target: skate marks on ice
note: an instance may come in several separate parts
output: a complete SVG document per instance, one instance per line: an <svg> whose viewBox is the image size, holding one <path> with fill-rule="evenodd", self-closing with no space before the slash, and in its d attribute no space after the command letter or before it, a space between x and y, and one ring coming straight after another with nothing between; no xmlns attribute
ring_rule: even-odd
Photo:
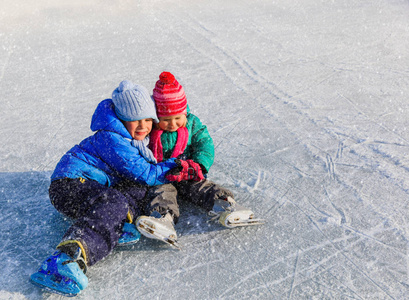
<svg viewBox="0 0 409 300"><path fill-rule="evenodd" d="M405 239L391 228L387 231L382 225L366 233L353 231L348 227L334 226L330 223L322 224L315 221L315 215L308 210L295 189L287 194L288 201L274 215L274 223L271 229L271 236L261 244L258 253L251 252L251 255L259 256L262 252L269 258L256 271L248 273L225 290L223 296L227 297L233 293L237 296L246 297L257 291L270 290L277 299L281 299L291 295L296 299L312 297L333 299L345 297L356 299L367 299L371 295L375 298L401 298L407 292L404 281L406 256ZM262 277L267 286L259 286L252 290L243 289L239 288ZM392 262L397 265L385 267L388 262Z"/></svg>
<svg viewBox="0 0 409 300"><path fill-rule="evenodd" d="M23 172L19 173L0 173L0 220L2 227L0 234L1 243L0 250L0 265L4 275L0 280L0 298L6 295L10 295L8 299L40 299L41 291L30 283L29 277L39 266L46 256L54 250L68 226L68 222L59 214L55 210L50 203L48 196L49 178L51 173L45 172Z"/></svg>
<svg viewBox="0 0 409 300"><path fill-rule="evenodd" d="M293 133L295 138L299 138L304 142L304 146L315 155L319 155L326 162L330 176L336 176L335 169L337 163L342 164L340 153L336 149L338 161L335 161L331 152L335 145L341 145L342 149L358 156L358 160L367 158L377 172L386 176L402 187L403 183L401 178L407 176L408 169L403 162L395 152L409 151L409 143L399 131L390 129L371 114L367 113L361 109L348 97L336 91L327 94L335 96L331 103L337 104L342 111L341 116L346 112L351 114L347 120L352 119L362 120L366 123L359 125L369 126L376 135L383 136L383 140L373 139L374 145L358 131L354 132L343 123L341 118L335 119L321 114L333 111L339 112L336 106L318 107L308 97L307 93L304 100L301 95L293 96L279 88L276 84L259 71L257 66L248 62L245 58L223 45L222 40L204 24L189 16L183 20L186 25L184 33L180 38L201 55L204 61L217 67L223 76L239 90L245 93L252 104L258 103L261 108L277 119ZM348 80L343 77L342 69L335 71L323 62L324 67L320 68L319 72L332 74L332 76L324 76L326 80L317 80L314 86L319 87L324 82L335 80ZM379 144L397 146L392 153L379 151ZM326 86L322 91L318 89L316 98L324 98ZM390 141L389 134L397 138L396 142ZM351 106L356 110L356 114L349 111ZM382 163L390 158L395 158L389 163ZM241 110L248 109L248 105L243 105ZM314 61L312 57L305 56L307 60ZM405 170L399 172L399 167ZM341 78L330 79L334 76ZM343 101L349 102L344 106ZM225 133L230 136L231 131ZM308 90L314 90L311 86ZM362 144L363 139L367 142ZM351 133L349 136L344 133Z"/></svg>
<svg viewBox="0 0 409 300"><path fill-rule="evenodd" d="M220 42L204 25L190 21L188 33L182 37L211 63L215 64L225 77L241 91L246 93L251 101L254 110L254 103L258 103L259 107L269 115L269 120L274 119L287 128L293 138L313 157L313 161L325 168L328 179L351 193L343 199L339 199L337 204L328 196L333 194L330 188L323 189L324 194L317 197L327 199L337 216L336 224L347 224L354 213L350 210L351 216L346 215L345 200L364 202L364 210L359 213L371 211L378 221L387 224L404 236L408 236L407 216L402 212L407 211L408 181L407 155L409 147L408 141L400 131L393 128L393 124L384 123L372 111L359 109L359 98L354 101L344 94L328 89L322 84L338 80L345 81L354 80L355 73L350 78L344 77L342 68L336 71L321 69L322 75L330 74L315 82L316 86L322 88L314 97L321 101L326 101L324 94L334 98L320 108L308 98L308 93L298 93L295 97L284 91L260 72L257 67L227 47L219 46ZM232 125L226 132L226 141L237 133ZM307 169L289 160L289 164L295 165L298 170ZM355 219L367 219L355 211ZM375 98L377 90L368 90ZM208 44L206 48L194 47L198 45ZM316 199L312 199L309 204L313 206ZM322 175L320 171L312 176ZM274 163L281 158L276 156ZM309 91L314 91L314 87L310 87ZM354 220L353 223L365 223ZM353 119L352 125L347 123ZM353 127L355 122L359 127ZM321 181L326 184L326 178ZM324 211L315 205L316 209ZM247 107L243 104L243 110ZM198 43L193 43L197 39Z"/></svg>
<svg viewBox="0 0 409 300"><path fill-rule="evenodd" d="M343 95L331 92L333 107L315 107L306 94L294 97L282 90L242 57L225 47L219 46L210 31L192 21L182 38L211 64L215 64L225 78L250 99L252 104L252 109L238 98L233 109L234 113L246 110L250 112L257 111L257 118L272 120L279 126L257 125L261 132L254 140L256 144L263 132L284 131L280 136L286 138L286 143L279 141L279 145L288 144L280 148L265 143L259 148L245 143L237 144L239 133L233 116L226 122L233 125L220 126L215 135L217 150L228 157L225 161L215 163L222 171L213 171L220 182L226 182L243 193L282 193L283 197L264 197L264 206L271 198L279 204L268 205L262 215L275 219L289 204L298 205L298 213L289 211L289 215L303 213L315 230L319 228L325 241L344 240L346 245L337 252L344 253L345 266L331 266L327 275L339 276L341 268L349 275L345 277L338 277L338 281L351 280L347 285L357 298L364 298L370 295L392 298L405 294L408 286L407 277L407 242L409 229L407 215L408 183L408 170L405 157L409 144L401 133L394 131L365 111L350 111L351 104ZM243 159L241 165L232 166L227 159L238 157L243 153L252 153ZM343 79L339 71L316 83L319 85L329 81ZM360 242L348 245L349 239L342 239L343 235L360 237ZM257 174L264 172L272 178L266 186ZM299 264L305 255L303 246L299 246ZM357 120L360 130L347 123L350 119ZM263 157L272 162L264 165L254 158ZM241 147L243 152L231 148L232 143ZM397 253L396 258L388 254L391 248ZM341 116L348 112L352 114L343 121ZM360 256L367 254L372 260L367 261ZM250 130L250 126L240 127L240 131ZM274 149L266 154L265 146ZM314 277L323 273L309 273ZM327 283L328 289L333 289L332 285ZM331 111L336 111L339 115L333 115ZM241 168L240 173L232 169ZM382 257L375 253L386 253ZM381 266L385 266L386 270L381 271ZM202 48L196 45L208 45ZM324 92L316 97L323 97ZM325 110L330 113L325 117ZM222 175L227 170L229 175ZM250 178L238 180L234 178ZM305 283L310 281L305 277Z"/></svg>

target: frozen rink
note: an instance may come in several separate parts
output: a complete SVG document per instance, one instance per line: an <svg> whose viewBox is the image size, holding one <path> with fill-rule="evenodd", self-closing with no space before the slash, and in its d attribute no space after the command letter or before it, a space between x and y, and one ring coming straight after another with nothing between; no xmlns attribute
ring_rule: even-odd
<svg viewBox="0 0 409 300"><path fill-rule="evenodd" d="M29 282L29 277L55 248L69 224L50 204L48 196L49 177L60 157L75 144L93 133L89 129L91 117L98 103L107 98L122 80L128 79L152 90L161 71L171 71L184 87L191 110L207 125L216 145L216 157L209 178L233 190L238 202L252 208L258 216L267 219L265 226L228 230L208 221L204 211L181 202L182 215L176 227L183 250L173 250L163 244L142 237L138 244L116 251L88 270L89 286L76 298L84 299L409 299L409 2L405 0L278 0L232 1L166 0L126 1L2 0L0 14L0 225L0 299L61 299L65 297L41 291Z"/></svg>

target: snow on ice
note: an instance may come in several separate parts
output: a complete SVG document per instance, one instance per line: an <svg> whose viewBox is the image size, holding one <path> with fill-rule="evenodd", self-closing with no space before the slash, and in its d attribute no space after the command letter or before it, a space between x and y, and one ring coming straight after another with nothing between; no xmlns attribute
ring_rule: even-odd
<svg viewBox="0 0 409 300"><path fill-rule="evenodd" d="M144 239L134 246L119 250L88 270L90 285L77 299L405 299L409 293L409 209L409 4L407 0L316 1L312 0L200 1L153 0L149 1L45 1L3 0L0 16L0 84L1 88L0 181L0 299L61 299L56 295L41 291L29 282L29 276L54 249L69 223L50 205L48 197L49 176L61 156L75 144L92 133L89 128L91 116L97 104L109 96L122 79L128 79L152 89L161 70L171 71L184 86L191 109L207 124L216 146L216 160L209 177L233 190L238 202L250 207L269 223L259 227L227 230L208 222L204 212L182 203L182 217L176 227L184 250L175 251L155 241Z"/></svg>

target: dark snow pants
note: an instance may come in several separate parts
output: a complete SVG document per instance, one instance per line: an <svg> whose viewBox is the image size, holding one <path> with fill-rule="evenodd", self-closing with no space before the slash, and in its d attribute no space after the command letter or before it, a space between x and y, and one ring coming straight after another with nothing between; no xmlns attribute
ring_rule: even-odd
<svg viewBox="0 0 409 300"><path fill-rule="evenodd" d="M138 208L140 200L144 199L148 187L139 185L134 183L124 183L113 188L104 186L94 180L72 179L67 178L51 182L49 190L50 200L54 207L61 213L73 219L74 223L69 228L64 235L61 244L65 242L74 241L80 242L84 249L86 261L89 266L94 264L108 255L115 247L122 232L122 228L127 218L138 217L141 213Z"/></svg>

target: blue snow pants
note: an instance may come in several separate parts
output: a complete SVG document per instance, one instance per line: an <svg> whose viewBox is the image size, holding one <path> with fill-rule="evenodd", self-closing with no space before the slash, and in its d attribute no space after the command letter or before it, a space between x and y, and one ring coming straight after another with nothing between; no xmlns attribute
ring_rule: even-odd
<svg viewBox="0 0 409 300"><path fill-rule="evenodd" d="M122 232L122 228L128 216L136 217L141 214L138 207L145 197L147 191L147 187L134 183L128 183L119 185L115 187L107 187L93 180L73 179L66 178L53 181L50 186L49 191L50 200L53 206L61 213L74 220L74 222L63 236L62 242L72 240L80 242L86 253L86 260L88 266L92 265L104 258L117 246L119 238Z"/></svg>

